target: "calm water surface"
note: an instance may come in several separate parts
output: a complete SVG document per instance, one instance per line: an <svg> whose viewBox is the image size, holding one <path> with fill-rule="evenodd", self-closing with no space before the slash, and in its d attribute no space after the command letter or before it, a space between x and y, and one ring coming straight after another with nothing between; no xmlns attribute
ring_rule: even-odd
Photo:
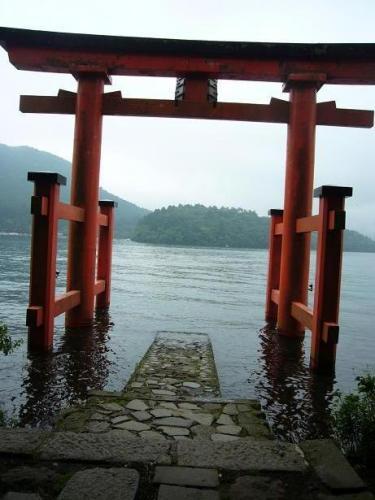
<svg viewBox="0 0 375 500"><path fill-rule="evenodd" d="M57 319L53 353L46 355L27 355L27 343L9 356L0 355L0 406L24 425L49 426L54 413L67 405L85 398L89 389L119 390L123 387L134 368L158 332L208 333L212 342L224 397L259 398L274 431L280 438L297 441L302 438L326 435L329 431L327 418L333 391L338 388L347 391L355 387L355 377L367 369L374 369L375 339L374 333L375 315L373 307L375 292L375 254L346 253L344 259L340 327L336 377L318 377L311 374L308 368L310 333L301 341L283 338L266 328L263 320L267 256L265 250L245 250L157 247L116 240L114 246L112 304L109 312L98 315L93 329L65 330L62 317ZM14 338L26 338L25 315L28 299L29 235L0 235L0 321L5 322ZM66 253L60 251L58 263L58 291L64 291L65 281ZM66 240L61 236L60 247L66 248Z"/></svg>

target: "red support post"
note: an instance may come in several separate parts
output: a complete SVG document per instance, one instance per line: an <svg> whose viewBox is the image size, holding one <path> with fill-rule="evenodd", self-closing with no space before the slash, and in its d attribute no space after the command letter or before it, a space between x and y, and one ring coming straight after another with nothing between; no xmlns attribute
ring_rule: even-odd
<svg viewBox="0 0 375 500"><path fill-rule="evenodd" d="M277 326L281 334L292 336L299 336L304 335L304 327L291 316L291 308L293 300L307 305L308 282L310 251L310 234L296 234L296 222L298 218L311 215L312 205L315 145L317 80L322 76L316 74L316 80L312 80L312 76L308 75L305 81L301 75L292 75L288 83L288 90L290 90L290 115L288 129L286 168L283 225L283 232L280 271L280 293L278 309Z"/></svg>
<svg viewBox="0 0 375 500"><path fill-rule="evenodd" d="M338 324L340 293L342 259L343 245L343 231L345 227L345 214L344 210L345 198L352 196L352 187L322 186L314 190L314 196L320 198L319 215L319 224L317 248L315 286L313 315L312 338L310 362L311 369L322 371L332 371L335 365L336 351L339 329ZM330 222L332 212L337 215L337 223L332 226Z"/></svg>
<svg viewBox="0 0 375 500"><path fill-rule="evenodd" d="M283 210L272 209L268 212L271 217L269 232L269 253L268 270L265 319L268 323L276 324L277 316L277 310L278 306L272 300L272 290L279 290L280 272L280 264L282 241L282 236L275 234L275 229L277 224L282 223L283 217Z"/></svg>
<svg viewBox="0 0 375 500"><path fill-rule="evenodd" d="M33 216L31 250L30 282L29 303L26 322L29 331L28 344L30 350L39 351L46 351L51 349L53 345L54 313L55 293L58 218L58 210L60 185L66 185L66 178L56 173L38 172L28 172L28 180L35 183L31 206L31 212Z"/></svg>
<svg viewBox="0 0 375 500"><path fill-rule="evenodd" d="M77 327L91 324L93 319L95 295L96 259L98 224L98 207L102 122L102 99L106 75L90 73L78 75L78 91L76 105L76 115L72 169L71 198L71 204L83 208L85 212L84 223L70 222L68 258L67 291L76 290L81 290L81 302L79 306L69 311L66 316L66 325L70 327Z"/></svg>
<svg viewBox="0 0 375 500"><path fill-rule="evenodd" d="M99 201L100 213L107 217L107 225L100 226L99 233L98 263L97 268L97 280L105 280L105 290L97 296L96 303L96 309L107 308L110 304L111 282L112 252L112 246L114 230L114 219L115 213L114 208L117 207L117 202L106 200Z"/></svg>

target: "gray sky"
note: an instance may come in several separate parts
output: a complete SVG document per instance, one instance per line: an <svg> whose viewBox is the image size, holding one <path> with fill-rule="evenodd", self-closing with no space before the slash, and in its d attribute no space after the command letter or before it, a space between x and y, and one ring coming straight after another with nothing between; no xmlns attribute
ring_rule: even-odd
<svg viewBox="0 0 375 500"><path fill-rule="evenodd" d="M283 200L286 140L285 125L122 117L105 117L104 124L101 177L101 185L115 194L150 209L177 203L202 203L206 205L233 206L256 210L259 215L265 215L269 208L282 208ZM105 0L0 0L0 25L23 28L112 35L219 40L301 42L375 42L375 0L369 0L261 0ZM23 115L18 110L19 94L55 95L59 89L76 90L76 83L72 76L18 71L8 62L7 53L0 49L1 90L0 99L0 142L11 145L28 145L72 160L73 118L53 115ZM354 186L354 197L347 201L348 226L375 238L375 134L374 129L352 129L333 127L318 127L314 186L329 184ZM224 101L255 102L267 103L271 97L288 98L279 84L219 81L219 100ZM175 81L171 79L116 77L108 91L119 90L127 97L173 98ZM375 87L324 86L319 92L318 101L335 100L339 107L374 109Z"/></svg>

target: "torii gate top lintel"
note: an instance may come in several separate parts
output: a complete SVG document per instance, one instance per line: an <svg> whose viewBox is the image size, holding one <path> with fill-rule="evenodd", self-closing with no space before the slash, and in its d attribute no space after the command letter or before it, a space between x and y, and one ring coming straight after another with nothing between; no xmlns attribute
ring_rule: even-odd
<svg viewBox="0 0 375 500"><path fill-rule="evenodd" d="M10 28L0 28L0 45L8 51L10 60L18 69L72 73L75 67L83 62L89 71L91 65L93 71L100 69L111 75L174 76L183 76L190 74L206 75L210 78L235 79L260 81L285 82L291 73L322 73L327 75L327 83L338 84L375 84L375 43L311 43L281 43L206 41L112 36L53 32Z"/></svg>

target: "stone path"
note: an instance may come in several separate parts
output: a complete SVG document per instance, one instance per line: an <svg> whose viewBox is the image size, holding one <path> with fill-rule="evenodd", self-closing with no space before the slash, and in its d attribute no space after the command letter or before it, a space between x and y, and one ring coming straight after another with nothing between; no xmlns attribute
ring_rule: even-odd
<svg viewBox="0 0 375 500"><path fill-rule="evenodd" d="M105 393L94 391L84 406L70 409L62 415L57 425L60 430L101 433L111 430L122 431L124 435L157 440L207 440L228 442L251 437L262 439L270 439L271 435L258 402L253 400L225 400L221 398L218 379L211 344L206 334L159 334L140 363L122 393Z"/></svg>
<svg viewBox="0 0 375 500"><path fill-rule="evenodd" d="M220 388L213 355L212 347L208 336L203 334L169 334L165 333L158 335L131 378L125 389L127 392L150 398L158 397L179 398L189 397L200 398L220 396Z"/></svg>
<svg viewBox="0 0 375 500"><path fill-rule="evenodd" d="M85 404L67 409L56 420L56 430L0 429L0 497L9 500L71 499L90 500L282 500L374 500L365 485L331 440L308 441L299 445L279 442L273 439L258 403L253 400L225 400L221 398L212 349L208 337L203 335L163 335L157 337L122 392L92 391Z"/></svg>

